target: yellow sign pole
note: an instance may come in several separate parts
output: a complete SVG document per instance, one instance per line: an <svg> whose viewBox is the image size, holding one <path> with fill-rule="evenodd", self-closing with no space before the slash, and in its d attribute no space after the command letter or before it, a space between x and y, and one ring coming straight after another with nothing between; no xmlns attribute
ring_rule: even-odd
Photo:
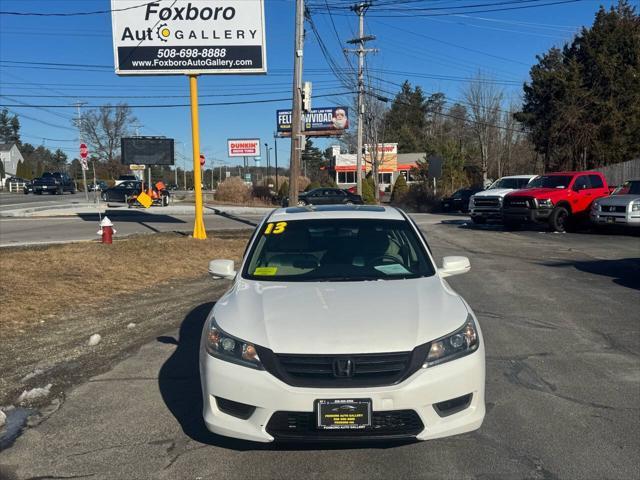
<svg viewBox="0 0 640 480"><path fill-rule="evenodd" d="M203 204L201 184L200 148L199 129L198 97L197 80L197 75L189 75L191 107L192 135L193 156L194 178L195 212L195 217L193 234L193 238L200 239L207 239L203 218Z"/></svg>

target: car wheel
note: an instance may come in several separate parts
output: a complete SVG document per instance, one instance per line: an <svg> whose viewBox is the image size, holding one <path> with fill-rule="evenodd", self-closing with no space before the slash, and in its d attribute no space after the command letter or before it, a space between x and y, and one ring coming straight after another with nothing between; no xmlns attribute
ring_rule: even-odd
<svg viewBox="0 0 640 480"><path fill-rule="evenodd" d="M570 220L570 215L567 209L563 207L556 207L552 212L549 218L549 225L552 231L563 233L567 231Z"/></svg>
<svg viewBox="0 0 640 480"><path fill-rule="evenodd" d="M349 205L353 205L355 204L351 201L348 201L344 204Z"/></svg>
<svg viewBox="0 0 640 480"><path fill-rule="evenodd" d="M306 206L308 204L303 200L298 200L297 205L297 206L302 207Z"/></svg>

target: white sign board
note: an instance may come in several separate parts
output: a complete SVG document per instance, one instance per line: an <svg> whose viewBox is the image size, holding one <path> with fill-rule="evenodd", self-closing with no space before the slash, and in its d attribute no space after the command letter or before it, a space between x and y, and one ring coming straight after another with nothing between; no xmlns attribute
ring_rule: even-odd
<svg viewBox="0 0 640 480"><path fill-rule="evenodd" d="M260 139L228 139L228 157L253 157L260 156Z"/></svg>
<svg viewBox="0 0 640 480"><path fill-rule="evenodd" d="M111 0L113 41L116 73L121 75L204 74L221 74L266 73L266 53L264 11L264 0L160 0L145 2L138 0Z"/></svg>

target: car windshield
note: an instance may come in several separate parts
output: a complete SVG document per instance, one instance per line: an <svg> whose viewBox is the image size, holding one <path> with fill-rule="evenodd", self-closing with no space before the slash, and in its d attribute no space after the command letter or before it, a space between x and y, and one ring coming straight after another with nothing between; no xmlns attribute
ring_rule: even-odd
<svg viewBox="0 0 640 480"><path fill-rule="evenodd" d="M629 181L624 184L614 191L613 195L624 195L628 194L635 195L640 195L640 181Z"/></svg>
<svg viewBox="0 0 640 480"><path fill-rule="evenodd" d="M319 220L301 220L285 222L271 222L264 225L257 236L244 268L243 278L267 281L343 281L386 280L424 277L434 275L435 270L414 230L408 222L400 220L332 219Z"/></svg>
<svg viewBox="0 0 640 480"><path fill-rule="evenodd" d="M489 190L494 189L522 189L528 184L529 180L528 178L502 178L493 183L489 188Z"/></svg>
<svg viewBox="0 0 640 480"><path fill-rule="evenodd" d="M573 177L569 175L543 175L538 177L531 181L527 186L529 188L568 188L569 185Z"/></svg>

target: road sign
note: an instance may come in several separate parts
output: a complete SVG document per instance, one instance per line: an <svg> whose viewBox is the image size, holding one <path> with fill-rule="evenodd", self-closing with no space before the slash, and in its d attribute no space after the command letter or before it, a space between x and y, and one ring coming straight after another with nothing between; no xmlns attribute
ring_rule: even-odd
<svg viewBox="0 0 640 480"><path fill-rule="evenodd" d="M146 169L145 165L131 164L129 167L131 171L142 171Z"/></svg>
<svg viewBox="0 0 640 480"><path fill-rule="evenodd" d="M247 74L266 73L266 56L264 0L175 0L169 1L111 0L113 41L116 73L120 75L156 75L161 74L186 75L207 74Z"/></svg>
<svg viewBox="0 0 640 480"><path fill-rule="evenodd" d="M80 155L81 159L86 159L88 155L88 148L86 144L85 143L81 143L80 146Z"/></svg>
<svg viewBox="0 0 640 480"><path fill-rule="evenodd" d="M200 155L200 166L203 167L205 166L206 160L205 155L201 154Z"/></svg>
<svg viewBox="0 0 640 480"><path fill-rule="evenodd" d="M145 192L141 192L136 197L138 202L146 208L148 208L152 205L153 201L151 197L147 194Z"/></svg>
<svg viewBox="0 0 640 480"><path fill-rule="evenodd" d="M88 163L86 159L81 159L80 162L81 162L81 166L83 171L87 171L89 168Z"/></svg>

